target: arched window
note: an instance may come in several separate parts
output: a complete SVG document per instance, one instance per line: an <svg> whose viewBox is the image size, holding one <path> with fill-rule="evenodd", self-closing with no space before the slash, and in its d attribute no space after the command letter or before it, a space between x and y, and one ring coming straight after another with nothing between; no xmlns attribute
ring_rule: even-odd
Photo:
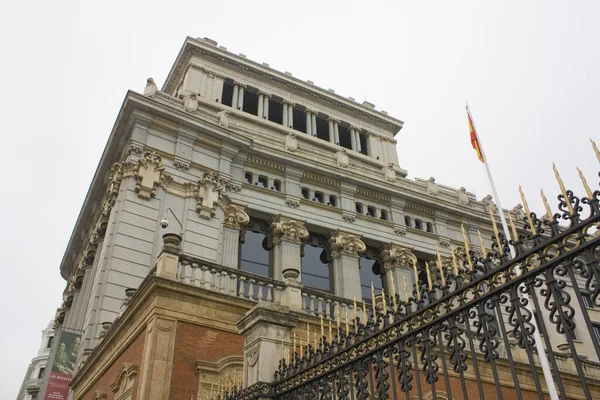
<svg viewBox="0 0 600 400"><path fill-rule="evenodd" d="M330 274L330 269L325 248L326 238L317 234L310 233L309 238L309 242L303 244L301 267L301 281L304 286L325 291L331 291Z"/></svg>

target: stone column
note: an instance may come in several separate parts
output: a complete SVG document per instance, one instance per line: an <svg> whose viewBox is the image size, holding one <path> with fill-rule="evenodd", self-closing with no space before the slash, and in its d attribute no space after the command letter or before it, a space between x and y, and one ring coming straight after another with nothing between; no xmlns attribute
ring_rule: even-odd
<svg viewBox="0 0 600 400"><path fill-rule="evenodd" d="M301 245L302 241L309 237L308 231L305 227L305 221L295 220L280 214L273 218L269 230L269 242L273 252L273 278L277 280L283 280L283 272L289 269L297 271L299 277L301 273Z"/></svg>
<svg viewBox="0 0 600 400"><path fill-rule="evenodd" d="M237 109L239 92L239 87L237 83L235 83L233 84L232 103L232 108Z"/></svg>
<svg viewBox="0 0 600 400"><path fill-rule="evenodd" d="M404 282L405 279L409 297L413 296L414 274L413 261L416 261L416 256L412 253L412 249L395 244L390 243L380 247L379 260L382 270L383 284L384 282L386 293L391 295L392 291L392 279L394 283L396 292L400 297L401 301L405 299Z"/></svg>
<svg viewBox="0 0 600 400"><path fill-rule="evenodd" d="M290 333L297 323L297 316L291 313L287 307L267 302L258 302L237 324L238 332L244 336L244 388L260 382L271 383L274 378L274 373L277 369L283 353L286 358L290 347Z"/></svg>
<svg viewBox="0 0 600 400"><path fill-rule="evenodd" d="M350 127L351 145L352 150L357 151L356 136L356 131L355 127L351 126Z"/></svg>
<svg viewBox="0 0 600 400"><path fill-rule="evenodd" d="M334 128L335 144L338 145L339 145L340 141L339 136L339 122L338 120L334 120Z"/></svg>
<svg viewBox="0 0 600 400"><path fill-rule="evenodd" d="M289 128L293 128L293 109L294 103L287 101L283 100L284 108L284 126Z"/></svg>
<svg viewBox="0 0 600 400"><path fill-rule="evenodd" d="M263 119L268 119L269 117L269 100L271 96L270 94L264 93L263 92L264 97L263 102L264 102L263 109Z"/></svg>
<svg viewBox="0 0 600 400"><path fill-rule="evenodd" d="M331 261L331 279L333 283L334 294L338 296L351 299L356 295L357 301L362 301L359 262L360 255L366 251L366 247L362 240L360 235L356 235L339 230L331 232L328 241L328 245L329 257Z"/></svg>
<svg viewBox="0 0 600 400"><path fill-rule="evenodd" d="M317 137L317 121L316 123L317 112L313 111L311 114L311 123L312 127L311 129L313 136Z"/></svg>
<svg viewBox="0 0 600 400"><path fill-rule="evenodd" d="M335 137L334 118L328 118L329 137L329 141L334 144L336 143L335 138Z"/></svg>
<svg viewBox="0 0 600 400"><path fill-rule="evenodd" d="M264 101L264 97L263 93L259 91L258 94L258 106L257 115L259 118L263 118Z"/></svg>
<svg viewBox="0 0 600 400"><path fill-rule="evenodd" d="M311 124L312 118L312 114L308 109L305 111L306 123L306 133L312 136L313 135L312 128L312 122Z"/></svg>
<svg viewBox="0 0 600 400"><path fill-rule="evenodd" d="M284 127L288 127L288 104L286 101L282 101L282 124Z"/></svg>
<svg viewBox="0 0 600 400"><path fill-rule="evenodd" d="M243 205L232 203L229 197L222 194L221 196L220 205L223 211L224 216L223 227L223 232L222 265L231 268L239 268L239 249L240 231L243 226L247 225L249 221L249 217L245 210L245 206Z"/></svg>
<svg viewBox="0 0 600 400"><path fill-rule="evenodd" d="M235 107L239 110L242 110L243 108L244 95L245 87L247 85L239 84L238 83L239 87L238 96L237 107Z"/></svg>

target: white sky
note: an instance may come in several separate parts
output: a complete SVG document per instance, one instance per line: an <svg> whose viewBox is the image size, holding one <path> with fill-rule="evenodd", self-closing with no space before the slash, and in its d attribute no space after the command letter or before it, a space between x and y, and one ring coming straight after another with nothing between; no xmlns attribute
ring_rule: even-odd
<svg viewBox="0 0 600 400"><path fill-rule="evenodd" d="M598 165L588 141L590 137L600 143L596 119L600 109L599 1L505 1L500 2L464 1L304 1L300 2L200 1L63 2L3 0L0 4L0 74L5 92L0 101L2 125L1 191L2 227L0 237L4 282L0 297L1 316L4 323L0 352L0 398L15 398L30 359L36 355L43 330L61 302L65 283L59 275L59 264L102 151L127 90L142 91L147 77L153 77L160 88L186 36L212 38L233 51L299 77L361 101L368 100L406 123L398 137L399 165L409 171L409 178L435 176L437 183L474 190L479 200L489 192L483 170L470 143L464 105L468 99L505 208L511 208L519 202L517 187L521 183L533 209L542 210L537 194L542 187L549 198L559 191L550 164L555 161L568 186L582 193L575 166L583 169L591 186L598 187Z"/></svg>

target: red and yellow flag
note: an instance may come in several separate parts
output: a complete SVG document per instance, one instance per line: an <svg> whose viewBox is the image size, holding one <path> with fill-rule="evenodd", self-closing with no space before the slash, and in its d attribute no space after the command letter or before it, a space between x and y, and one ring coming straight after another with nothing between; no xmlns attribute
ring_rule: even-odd
<svg viewBox="0 0 600 400"><path fill-rule="evenodd" d="M478 158L481 162L485 162L480 146L478 139L478 137L474 126L471 115L468 109L467 108L467 113L470 132L470 137L472 146L476 151Z"/></svg>

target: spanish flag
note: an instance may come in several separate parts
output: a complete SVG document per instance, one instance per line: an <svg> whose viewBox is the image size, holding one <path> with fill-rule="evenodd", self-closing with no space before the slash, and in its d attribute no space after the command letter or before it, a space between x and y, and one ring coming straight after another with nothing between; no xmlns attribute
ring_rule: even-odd
<svg viewBox="0 0 600 400"><path fill-rule="evenodd" d="M481 162L485 162L481 149L478 138L477 133L474 126L470 112L467 105L467 113L470 132L470 137L472 146L476 151L478 158Z"/></svg>

